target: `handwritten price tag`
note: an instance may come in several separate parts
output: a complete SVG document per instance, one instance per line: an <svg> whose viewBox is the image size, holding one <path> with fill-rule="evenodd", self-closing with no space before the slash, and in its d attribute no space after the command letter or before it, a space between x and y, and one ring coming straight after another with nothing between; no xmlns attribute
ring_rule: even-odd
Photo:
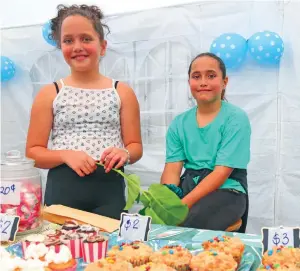
<svg viewBox="0 0 300 271"><path fill-rule="evenodd" d="M264 251L269 250L270 250L274 247L282 246L285 247L299 247L300 240L299 237L299 228L284 227L280 226L282 227L274 228L264 228L263 231L263 239Z"/></svg>
<svg viewBox="0 0 300 271"><path fill-rule="evenodd" d="M19 205L20 203L20 197L21 187L21 183L17 182L11 182L1 181L0 192L0 203L2 204L6 204Z"/></svg>
<svg viewBox="0 0 300 271"><path fill-rule="evenodd" d="M121 221L120 223L118 239L121 240L121 239L131 241L146 241L148 240L148 236L151 224L151 217L147 216L141 216L138 214L132 214L122 213L121 216Z"/></svg>
<svg viewBox="0 0 300 271"><path fill-rule="evenodd" d="M16 232L17 234L20 218L19 216L13 216L4 214L0 214L0 230L1 236L0 240L3 241L13 241L15 240Z"/></svg>

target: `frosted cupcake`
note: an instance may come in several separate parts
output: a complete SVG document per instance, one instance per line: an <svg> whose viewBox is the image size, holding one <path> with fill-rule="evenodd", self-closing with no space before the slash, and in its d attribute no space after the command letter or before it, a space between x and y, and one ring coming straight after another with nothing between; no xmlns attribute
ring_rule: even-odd
<svg viewBox="0 0 300 271"><path fill-rule="evenodd" d="M47 263L48 261L48 267L53 271L75 271L77 266L76 260L73 258L71 253L68 247L64 245L62 245L60 250L57 254L54 249L50 249L48 253L46 254L45 259Z"/></svg>
<svg viewBox="0 0 300 271"><path fill-rule="evenodd" d="M108 238L101 235L92 235L94 236L89 236L85 239L81 239L82 254L85 262L89 263L97 261L105 257L106 255L107 250L108 246Z"/></svg>
<svg viewBox="0 0 300 271"><path fill-rule="evenodd" d="M64 233L74 232L80 228L79 223L78 225L77 221L73 220L67 220L63 225L61 231L62 229L63 234Z"/></svg>
<svg viewBox="0 0 300 271"><path fill-rule="evenodd" d="M42 243L36 244L32 243L26 248L24 253L24 257L26 260L31 259L45 261L45 255L49 252L49 248L45 246L46 245Z"/></svg>

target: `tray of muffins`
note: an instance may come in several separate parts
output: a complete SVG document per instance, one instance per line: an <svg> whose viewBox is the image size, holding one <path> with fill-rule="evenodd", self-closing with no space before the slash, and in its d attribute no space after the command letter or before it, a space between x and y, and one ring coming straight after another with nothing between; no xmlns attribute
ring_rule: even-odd
<svg viewBox="0 0 300 271"><path fill-rule="evenodd" d="M48 231L42 234L29 235L20 242L11 246L6 250L1 247L1 270L26 271L32 270L61 271L85 271L128 270L137 271L141 270L148 271L207 271L211 270L218 271L251 271L257 269L254 265L255 257L250 247L246 245L237 237L217 236L212 239L200 243L155 239L145 242L136 241L132 242L119 241L111 235L101 232L96 228L90 225L80 225L73 221L66 221L61 228ZM283 270L300 271L300 249L282 248L265 252L262 263L258 270Z"/></svg>

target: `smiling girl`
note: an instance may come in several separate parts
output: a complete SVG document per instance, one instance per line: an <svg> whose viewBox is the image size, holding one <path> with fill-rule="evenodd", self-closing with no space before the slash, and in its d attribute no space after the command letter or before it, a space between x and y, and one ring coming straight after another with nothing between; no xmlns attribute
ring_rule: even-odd
<svg viewBox="0 0 300 271"><path fill-rule="evenodd" d="M111 171L113 167L123 169L124 165L138 161L142 155L142 146L140 128L140 115L138 102L132 89L124 83L116 81L103 75L99 71L100 58L105 55L107 43L104 37L104 31L105 25L100 22L104 15L97 6L75 5L68 7L59 5L57 17L52 20L52 35L70 68L71 74L67 77L42 88L33 103L27 141L26 152L27 156L35 160L36 166L40 168L49 169L45 194L45 205L61 204L71 207L119 219L125 205L124 188L124 181L121 176ZM51 132L52 147L48 149L48 140ZM104 168L95 166L97 161L105 164Z"/></svg>
<svg viewBox="0 0 300 271"><path fill-rule="evenodd" d="M245 231L247 219L247 199L247 167L250 157L250 140L251 130L248 116L242 109L229 103L224 100L225 91L228 81L225 65L221 59L212 53L203 53L194 58L190 65L188 73L190 89L193 96L197 103L195 107L183 113L175 118L169 127L166 140L166 162L161 181L182 197L182 202L190 208L189 214L182 226L214 230L224 230L243 217L243 225L241 231ZM180 177L183 167L185 171L182 177Z"/></svg>

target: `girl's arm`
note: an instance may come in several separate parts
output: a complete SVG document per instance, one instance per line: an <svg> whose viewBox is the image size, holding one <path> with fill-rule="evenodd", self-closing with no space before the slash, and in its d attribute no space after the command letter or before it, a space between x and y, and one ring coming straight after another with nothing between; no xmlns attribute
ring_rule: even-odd
<svg viewBox="0 0 300 271"><path fill-rule="evenodd" d="M180 162L166 163L164 169L163 173L161 177L161 184L173 184L177 186L179 186L180 182L180 178L183 166L183 162L182 161Z"/></svg>
<svg viewBox="0 0 300 271"><path fill-rule="evenodd" d="M188 206L190 208L197 202L202 198L214 191L218 189L228 178L232 172L233 170L232 168L221 166L216 166L213 172L211 173L202 180L191 192L182 199L182 202Z"/></svg>
<svg viewBox="0 0 300 271"><path fill-rule="evenodd" d="M39 168L49 169L57 166L63 164L63 151L52 151L47 149L50 132L52 128L53 120L53 114L52 105L56 95L56 91L54 85L48 85L43 87L37 95L32 106L30 121L27 138L26 147L26 156L35 160L35 166Z"/></svg>
<svg viewBox="0 0 300 271"><path fill-rule="evenodd" d="M124 144L125 148L129 151L130 157L130 163L132 164L138 161L142 157L143 151L141 133L140 114L140 110L138 101L134 92L131 88L124 83L120 82L118 85L118 92L120 96L121 100L121 113L120 111L122 137Z"/></svg>
<svg viewBox="0 0 300 271"><path fill-rule="evenodd" d="M140 111L138 101L134 92L130 87L123 83L119 82L117 90L121 100L121 108L120 112L121 128L122 138L125 148L129 153L130 161L130 165L136 162L142 157L143 151L141 135L140 118ZM101 158L101 163L104 163L105 165L106 172L109 172L113 167L118 168L124 165L128 158L128 153L124 149L120 149L111 147L104 151Z"/></svg>

